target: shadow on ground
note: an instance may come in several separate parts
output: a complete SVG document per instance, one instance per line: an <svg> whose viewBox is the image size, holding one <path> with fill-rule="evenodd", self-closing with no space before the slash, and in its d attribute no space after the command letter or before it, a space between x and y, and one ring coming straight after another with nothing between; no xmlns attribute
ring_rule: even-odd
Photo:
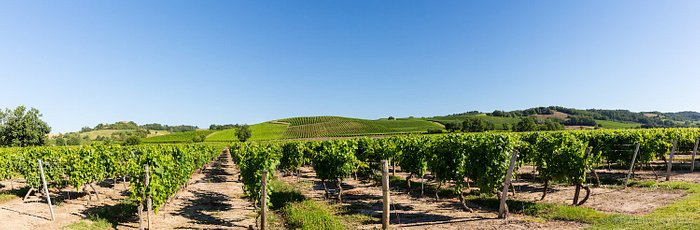
<svg viewBox="0 0 700 230"><path fill-rule="evenodd" d="M215 192L206 192L192 191L195 197L195 198L184 205L186 206L177 211L176 215L180 215L190 220L192 223L204 225L212 225L226 227L248 227L235 224L243 219L237 220L230 220L219 218L216 213L230 211L233 207L225 202L230 198L223 194Z"/></svg>
<svg viewBox="0 0 700 230"><path fill-rule="evenodd" d="M137 212L137 205L126 200L114 205L105 205L89 207L82 212L83 215L91 217L95 217L104 219L111 223L112 227L115 228L123 223L128 222L137 222L138 218L136 214Z"/></svg>

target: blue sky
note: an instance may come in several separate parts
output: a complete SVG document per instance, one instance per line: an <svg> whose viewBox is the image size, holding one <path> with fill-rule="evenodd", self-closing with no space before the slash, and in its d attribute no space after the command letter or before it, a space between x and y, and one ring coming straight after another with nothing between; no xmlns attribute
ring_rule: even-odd
<svg viewBox="0 0 700 230"><path fill-rule="evenodd" d="M0 1L0 108L22 105L39 108L54 132L66 132L100 123L129 120L139 123L190 124L206 127L213 123L256 123L277 118L312 115L336 115L366 118L443 115L473 110L485 111L522 109L537 106L557 105L580 108L621 108L636 111L700 111L700 1L522 1L128 1Z"/></svg>

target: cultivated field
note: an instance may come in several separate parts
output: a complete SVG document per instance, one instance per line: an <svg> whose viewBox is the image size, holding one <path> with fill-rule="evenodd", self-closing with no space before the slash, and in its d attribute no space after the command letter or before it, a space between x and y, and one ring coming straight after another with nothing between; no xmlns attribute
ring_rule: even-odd
<svg viewBox="0 0 700 230"><path fill-rule="evenodd" d="M253 125L249 126L252 133L251 141L260 141L294 139L325 138L334 137L346 137L370 135L383 135L417 133L423 133L430 129L443 129L443 126L438 123L425 120L408 118L404 119L389 120L385 119L375 120L369 120L331 116L321 116L317 117L300 117L276 120ZM197 135L202 135L206 131L194 131L196 132L176 133L144 139L145 143L162 143L191 142L192 138ZM228 130L208 131L205 141L210 142L227 142L238 141L236 135L236 129L226 129Z"/></svg>

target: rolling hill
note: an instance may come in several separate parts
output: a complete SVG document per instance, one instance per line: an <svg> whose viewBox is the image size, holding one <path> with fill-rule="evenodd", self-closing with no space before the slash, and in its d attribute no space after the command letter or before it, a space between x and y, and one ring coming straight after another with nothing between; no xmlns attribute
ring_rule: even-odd
<svg viewBox="0 0 700 230"><path fill-rule="evenodd" d="M81 136L87 136L90 140L94 140L101 136L104 137L109 137L116 133L122 132L127 133L131 133L135 131L133 130L126 129L122 130L105 129L101 130L94 130L80 133ZM147 137L151 137L165 135L170 134L171 132L163 130L147 130L148 134L147 133Z"/></svg>
<svg viewBox="0 0 700 230"><path fill-rule="evenodd" d="M430 129L445 129L440 123L418 118L382 119L372 120L334 116L320 116L316 117L296 117L270 121L249 126L253 134L250 140L259 141L285 139L324 138L335 137L343 137L369 135L382 135L416 133L423 133ZM166 135L148 138L142 140L146 143L187 142L191 141L194 136L207 134L205 141L210 142L223 142L238 141L235 135L236 129L227 129L218 131L212 130L189 132Z"/></svg>
<svg viewBox="0 0 700 230"><path fill-rule="evenodd" d="M195 142L196 139L204 140L206 137L215 132L215 130L195 130L197 131L179 132L171 133L171 134L155 136L143 139L142 140L143 143L172 143L191 142Z"/></svg>
<svg viewBox="0 0 700 230"><path fill-rule="evenodd" d="M481 113L477 114L472 113L468 114L460 114L456 115L440 116L429 118L427 120L438 122L442 124L453 122L451 123L462 123L465 119L470 118L478 117L482 118L486 121L493 123L499 130L505 125L514 125L520 121L520 118L510 117L502 117L492 116L485 114Z"/></svg>
<svg viewBox="0 0 700 230"><path fill-rule="evenodd" d="M381 119L373 120L333 116L297 117L274 120L249 126L253 134L250 140L257 141L288 139L302 139L400 134L413 133L424 133L429 130L445 130L445 124L460 123L470 118L480 118L489 123L497 130L510 130L525 117L533 117L540 121L545 120L554 120L565 125L567 129L585 129L602 128L615 129L661 127L691 127L700 125L700 113L692 112L665 113L657 112L632 112L625 110L575 109L556 106L550 106L511 111L496 111L489 113L474 111L470 112L425 118L415 118ZM224 142L237 141L235 128L224 130L203 130L150 137L142 140L146 143L190 142L197 138L210 142Z"/></svg>
<svg viewBox="0 0 700 230"><path fill-rule="evenodd" d="M302 117L282 119L276 122L289 124L284 133L284 138L307 138L330 137L340 137L347 136L368 135L426 132L429 129L442 129L443 127L439 124L422 119L409 118L401 119L388 119L370 120L332 116L322 116L318 117Z"/></svg>
<svg viewBox="0 0 700 230"><path fill-rule="evenodd" d="M288 126L288 124L284 124L272 122L266 122L258 124L252 125L250 127L252 134L250 140L257 141L271 140L280 139L284 139L284 132ZM236 129L227 129L225 130L217 131L208 136L206 139L207 142L224 142L237 141L236 134Z"/></svg>

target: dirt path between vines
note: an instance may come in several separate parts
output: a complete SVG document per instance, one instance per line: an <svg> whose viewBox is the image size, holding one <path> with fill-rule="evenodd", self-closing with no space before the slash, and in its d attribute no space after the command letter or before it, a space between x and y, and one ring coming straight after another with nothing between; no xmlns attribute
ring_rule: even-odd
<svg viewBox="0 0 700 230"><path fill-rule="evenodd" d="M230 160L230 156L222 155L218 162L211 164L201 173L194 174L191 179L187 188L177 193L169 203L165 205L152 219L152 229L245 229L250 225L255 225L255 211L251 202L243 198L242 183L238 181L238 170ZM0 203L0 229L60 229L73 223L88 219L89 215L96 213L118 213L123 210L121 202L129 197L125 184L120 182L112 188L112 180L95 187L100 194L101 201L97 202L93 197L92 205L88 205L88 196L84 193L71 192L72 199L66 199L68 194L68 188L60 191L51 191L52 199L59 204L53 207L57 221L50 221L50 214L46 202L39 197L30 197L31 202L24 203L21 198L14 199ZM128 212L117 217L121 219L112 222L117 229L138 229L138 220L134 214ZM15 187L23 186L20 182L15 182ZM3 182L6 186L10 184Z"/></svg>
<svg viewBox="0 0 700 230"><path fill-rule="evenodd" d="M127 198L127 194L123 183L117 183L113 190L111 181L103 184L94 186L99 193L100 202L93 196L91 201L86 193L82 192L78 192L73 188L65 188L59 191L55 190L50 191L55 217L55 221L51 221L51 217L49 209L44 197L40 194L36 194L29 196L27 202L23 202L22 198L17 198L0 203L0 229L15 229L19 230L28 229L59 229L74 222L78 222L87 218L89 211L99 207L108 206L113 206L118 204L119 200ZM26 185L21 179L14 182L15 188L20 188ZM10 183L4 180L3 185L7 185Z"/></svg>
<svg viewBox="0 0 700 230"><path fill-rule="evenodd" d="M238 170L231 161L230 156L222 155L219 160L205 169L203 173L197 173L191 178L189 186L176 194L171 202L163 207L153 219L151 224L153 229L245 229L250 225L255 225L256 214L252 203L243 197L242 183L238 181ZM128 223L129 227L138 228L137 223ZM126 227L118 229L131 229Z"/></svg>

